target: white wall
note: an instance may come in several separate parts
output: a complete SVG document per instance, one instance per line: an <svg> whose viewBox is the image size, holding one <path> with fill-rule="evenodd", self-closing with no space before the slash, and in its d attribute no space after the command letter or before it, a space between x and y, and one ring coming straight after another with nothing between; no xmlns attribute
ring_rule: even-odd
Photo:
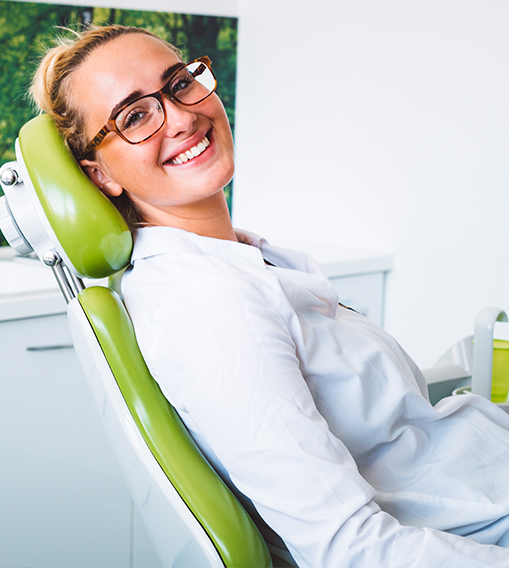
<svg viewBox="0 0 509 568"><path fill-rule="evenodd" d="M507 223L509 201L509 3L502 0L406 0L239 0L240 21L236 147L238 163L234 194L233 222L276 239L279 234L316 241L393 252L396 261L387 286L386 327L422 366L430 366L453 342L471 333L477 310L489 304L509 309L509 233Z"/></svg>

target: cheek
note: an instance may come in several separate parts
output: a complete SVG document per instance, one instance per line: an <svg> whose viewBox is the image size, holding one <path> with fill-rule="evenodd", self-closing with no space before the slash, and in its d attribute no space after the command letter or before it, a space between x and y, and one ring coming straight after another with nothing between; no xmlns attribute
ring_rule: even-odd
<svg viewBox="0 0 509 568"><path fill-rule="evenodd" d="M222 147L223 151L228 154L233 156L233 151L234 147L232 133L226 116L219 124L217 129L219 141Z"/></svg>
<svg viewBox="0 0 509 568"><path fill-rule="evenodd" d="M118 143L116 148L106 151L103 156L103 163L113 179L124 187L128 186L130 180L140 177L148 175L143 173L150 163L150 158L146 150L142 145L138 146L131 146L120 140L114 140Z"/></svg>
<svg viewBox="0 0 509 568"><path fill-rule="evenodd" d="M209 116L212 118L220 130L224 132L225 135L231 136L231 130L229 122L226 111L221 101L218 96L214 93L210 100L210 105L208 109Z"/></svg>

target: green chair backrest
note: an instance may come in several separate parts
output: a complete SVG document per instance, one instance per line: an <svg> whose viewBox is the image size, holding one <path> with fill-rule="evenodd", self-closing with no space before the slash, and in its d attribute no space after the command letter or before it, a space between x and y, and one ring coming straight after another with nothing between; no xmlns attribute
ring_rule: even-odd
<svg viewBox="0 0 509 568"><path fill-rule="evenodd" d="M138 348L132 323L118 295L105 287L90 287L81 292L78 298L90 322L127 405L147 445L170 481L211 539L226 567L253 567L260 568L272 565L266 545L252 520L206 460L190 436L177 413L169 403L152 377Z"/></svg>

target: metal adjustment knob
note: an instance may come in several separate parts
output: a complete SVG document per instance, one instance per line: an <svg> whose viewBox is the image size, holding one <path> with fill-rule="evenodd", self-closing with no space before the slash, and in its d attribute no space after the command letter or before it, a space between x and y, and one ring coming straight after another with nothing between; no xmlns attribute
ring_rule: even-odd
<svg viewBox="0 0 509 568"><path fill-rule="evenodd" d="M42 254L41 258L45 265L51 268L67 303L69 303L76 295L74 290L69 281L68 276L65 271L60 254L55 249L49 249Z"/></svg>
<svg viewBox="0 0 509 568"><path fill-rule="evenodd" d="M17 184L19 180L19 176L15 169L9 168L7 168L1 172L0 177L0 181L6 186L11 186Z"/></svg>
<svg viewBox="0 0 509 568"><path fill-rule="evenodd" d="M50 267L54 267L55 266L61 262L61 258L60 255L54 250L50 249L43 253L42 258L44 264Z"/></svg>

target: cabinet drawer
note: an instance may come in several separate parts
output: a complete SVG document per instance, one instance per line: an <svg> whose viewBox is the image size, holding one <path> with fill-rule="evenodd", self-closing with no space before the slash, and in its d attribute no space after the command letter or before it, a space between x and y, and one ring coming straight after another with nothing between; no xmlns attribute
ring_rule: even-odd
<svg viewBox="0 0 509 568"><path fill-rule="evenodd" d="M3 489L0 493L0 549L2 553L2 565L18 568L29 566L47 567L64 566L69 568L83 566L124 568L130 564L130 496L105 436L71 343L66 314L46 316L0 322L1 373L0 378L0 485Z"/></svg>

